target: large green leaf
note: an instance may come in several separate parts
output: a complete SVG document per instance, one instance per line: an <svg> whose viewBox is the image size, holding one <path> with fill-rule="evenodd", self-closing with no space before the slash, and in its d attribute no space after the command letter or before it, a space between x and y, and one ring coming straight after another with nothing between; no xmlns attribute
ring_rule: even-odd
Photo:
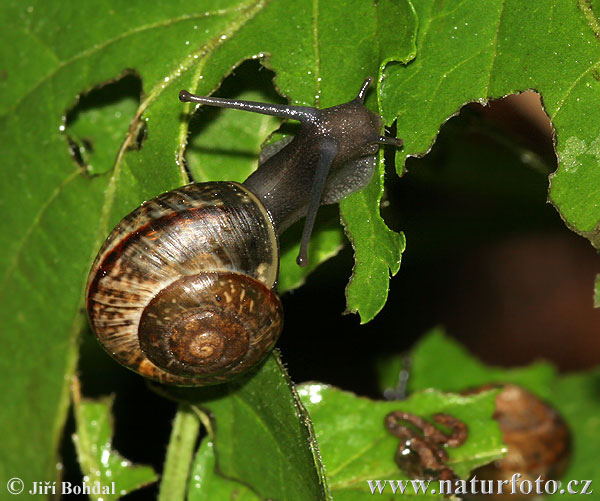
<svg viewBox="0 0 600 501"><path fill-rule="evenodd" d="M411 64L388 66L382 88L382 106L386 119L390 121L397 117L398 134L405 139L405 149L399 155L400 161L407 155L422 154L429 149L441 125L465 103L502 97L508 94L533 89L541 94L543 105L556 131L556 149L560 162L558 170L551 178L550 198L569 227L588 238L595 246L599 248L600 196L600 71L599 2L583 0L567 2L548 0L532 2L508 0L445 2L436 0L414 2L419 24L417 43L417 56ZM401 161L396 166L401 171L403 165Z"/></svg>
<svg viewBox="0 0 600 501"><path fill-rule="evenodd" d="M411 10L406 2L381 1L378 6L358 0L342 4L291 2L281 0L140 2L66 2L56 3L5 1L0 9L1 22L0 137L5 174L0 181L2 232L6 237L0 256L0 314L5 343L0 368L12 378L3 378L0 428L12 430L2 449L2 476L20 473L26 482L55 478L56 448L68 405L67 382L75 367L78 334L85 324L81 307L86 274L99 245L116 222L144 200L189 181L181 161L188 132L190 106L181 105L176 98L181 87L204 94L212 92L232 69L245 59L258 58L277 73L276 88L293 102L326 107L352 98L366 75L377 75L384 60L412 53L415 49L389 46L399 40L391 25L401 26L402 40L414 33L414 17L398 18L398 13ZM94 106L102 87L121 78L138 83L139 96L123 90L120 82L114 83L115 98ZM339 247L339 238L316 238L312 256L324 257ZM379 26L387 26L386 36L378 43ZM222 171L229 179L241 175L232 169ZM371 190L373 205L379 198L378 190ZM320 245L334 245L330 250L316 248Z"/></svg>

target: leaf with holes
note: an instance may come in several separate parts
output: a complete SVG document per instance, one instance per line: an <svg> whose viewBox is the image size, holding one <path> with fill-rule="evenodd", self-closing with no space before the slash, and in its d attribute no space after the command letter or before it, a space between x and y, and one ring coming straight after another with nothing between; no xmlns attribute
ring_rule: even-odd
<svg viewBox="0 0 600 501"><path fill-rule="evenodd" d="M397 168L401 172L405 156L422 154L430 148L442 124L469 101L484 101L531 89L538 91L556 133L555 146L560 162L558 170L551 177L550 199L570 228L589 239L595 247L600 248L600 112L600 2L589 0L566 2L547 0L528 2L510 0L443 2L427 0L414 3L420 25L417 40L417 58L409 65L390 65L385 73L381 99L384 115L389 123L396 117L399 134L405 138L405 149L398 154Z"/></svg>
<svg viewBox="0 0 600 501"><path fill-rule="evenodd" d="M77 337L87 324L82 313L83 290L90 263L111 227L142 201L190 180L183 159L204 144L190 141L190 151L185 151L191 108L177 102L179 88L207 95L242 61L255 58L277 74L274 82L280 95L294 103L328 106L350 99L365 75L380 76L377 92L371 92L367 105L381 110L388 126L397 118L398 134L407 143L396 164L400 171L406 155L426 152L443 122L466 102L533 88L539 91L555 127L560 166L552 179L551 198L568 225L598 245L597 226L600 219L598 164L599 116L598 2L585 0L575 2L461 1L406 1L288 2L284 0L133 2L23 2L6 0L0 8L3 29L0 39L0 134L5 174L0 180L1 231L5 237L0 254L0 324L5 335L0 369L11 378L2 378L0 428L10 430L0 453L1 475L21 474L25 482L54 479L58 443L68 407L67 383L76 366ZM356 264L348 295L348 309L358 311L364 321L372 318L386 301L389 271L396 272L404 245L403 237L390 232L381 220L382 167L367 188L342 203L342 216L356 252ZM340 229L327 224L313 245L313 255L321 259L335 252L341 243ZM255 152L267 125L262 124L231 148ZM291 287L302 280L292 263L283 262L280 281ZM243 175L242 167L233 167L222 174L232 179Z"/></svg>
<svg viewBox="0 0 600 501"><path fill-rule="evenodd" d="M176 99L181 88L207 95L216 89L225 76L244 60L257 58L276 73L275 84L281 96L294 102L327 107L352 98L366 75L377 76L384 62L413 56L414 16L408 2L380 1L377 6L360 0L348 2L292 3L281 0L140 2L24 2L8 0L0 8L3 29L0 46L0 136L5 174L0 181L3 235L8 235L0 252L0 321L6 338L0 366L11 378L3 378L0 428L11 430L0 452L2 475L20 474L25 482L54 479L58 443L68 406L68 381L76 366L77 335L87 326L82 313L84 284L92 259L111 228L141 202L190 180L183 163L191 109ZM344 212L355 211L358 225L382 224L376 207L382 190L379 184L354 207L346 206ZM328 227L315 241L312 254L320 259L339 249L341 230ZM238 137L230 149L256 152L256 146L273 125L266 123ZM227 154L220 165L223 176L232 179L243 175L239 164L227 165ZM382 268L389 254L395 270L401 248L392 242L393 249L382 249ZM370 92L369 105L375 107L376 92ZM292 264L283 264L281 274L284 278ZM201 140L189 143L191 148L203 148ZM247 119L232 111L232 120ZM299 283L303 277L294 277L289 286ZM379 252L370 239L371 252ZM357 238L353 240L357 248L363 243Z"/></svg>

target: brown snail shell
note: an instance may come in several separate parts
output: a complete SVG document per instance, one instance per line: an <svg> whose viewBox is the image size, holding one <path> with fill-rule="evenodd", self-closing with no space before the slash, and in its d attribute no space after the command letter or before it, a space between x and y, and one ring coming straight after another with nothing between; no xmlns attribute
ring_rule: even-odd
<svg viewBox="0 0 600 501"><path fill-rule="evenodd" d="M255 365L266 357L276 342L282 329L283 313L280 299L273 290L277 276L279 255L277 235L268 213L255 195L242 185L231 182L211 182L185 186L163 194L143 204L123 219L111 233L102 247L92 267L86 293L89 318L94 331L105 350L119 362L142 375L156 381L181 385L203 385L224 382Z"/></svg>
<svg viewBox="0 0 600 501"><path fill-rule="evenodd" d="M520 474L519 480L534 482L539 476L543 480L558 480L566 470L571 452L571 434L567 424L555 408L548 404L532 393L517 385L505 384L495 400L496 408L493 416L497 421L508 449L505 457L479 468L473 472L478 479L498 481L499 480L510 480L514 474ZM491 496L472 496L465 499L503 499L508 496L512 499L531 498L532 496L504 494ZM475 391L488 390L498 385L487 385ZM504 492L508 493L509 489L505 487Z"/></svg>

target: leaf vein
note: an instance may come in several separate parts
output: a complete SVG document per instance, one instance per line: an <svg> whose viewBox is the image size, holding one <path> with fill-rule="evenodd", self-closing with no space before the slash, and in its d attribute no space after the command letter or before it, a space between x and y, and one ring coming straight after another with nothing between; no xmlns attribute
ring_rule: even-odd
<svg viewBox="0 0 600 501"><path fill-rule="evenodd" d="M372 440L362 448L358 450L353 454L348 456L346 460L339 464L337 468L333 469L328 472L328 477L333 479L337 475L346 467L350 464L364 455L370 450L374 449L385 437L383 434L378 439ZM332 482L331 486L339 485L333 482Z"/></svg>
<svg viewBox="0 0 600 501"><path fill-rule="evenodd" d="M494 67L497 55L498 35L503 14L505 5L505 0L501 0L500 8L493 39L492 48L491 59L489 68L488 73L488 78L484 92L483 98L488 99L489 91L491 83L493 67Z"/></svg>
<svg viewBox="0 0 600 501"><path fill-rule="evenodd" d="M75 179L78 175L82 173L82 169L77 168L66 177L63 179L42 205L39 210L35 215L32 221L23 234L23 236L15 251L9 264L6 268L5 274L0 285L0 294L3 291L6 284L14 272L22 255L25 245L33 233L33 232L39 225L43 215L48 208L58 197L69 183Z"/></svg>
<svg viewBox="0 0 600 501"><path fill-rule="evenodd" d="M224 9L193 15L186 15L181 17L137 27L127 32L122 33L114 37L87 49L82 51L57 65L53 70L42 77L30 90L26 91L20 99L16 100L12 107L7 109L8 113L13 112L21 105L23 101L45 82L51 78L65 67L79 60L89 56L119 41L142 32L174 25L174 24L190 20L216 16L222 16L234 12L245 9L246 5L228 9Z"/></svg>
<svg viewBox="0 0 600 501"><path fill-rule="evenodd" d="M600 40L600 23L598 19L594 13L592 7L590 0L578 0L578 5L584 15L589 26L593 32L595 37Z"/></svg>
<svg viewBox="0 0 600 501"><path fill-rule="evenodd" d="M473 59L481 55L485 51L483 49L472 55L458 63L447 71L444 72L435 88L431 94L432 96L436 96L441 86L444 81L448 76L459 68ZM436 103L433 99L429 101L428 108L428 114L430 113L433 106Z"/></svg>
<svg viewBox="0 0 600 501"><path fill-rule="evenodd" d="M315 105L318 108L321 93L320 76L320 63L319 38L319 29L318 25L319 19L319 0L313 0L313 32L315 56L315 71L314 71L316 82Z"/></svg>
<svg viewBox="0 0 600 501"><path fill-rule="evenodd" d="M590 66L584 71L573 81L572 85L568 88L563 97L559 100L555 111L550 115L550 119L553 125L556 117L562 109L565 102L579 83L584 76L596 69L600 66L600 60L594 64Z"/></svg>

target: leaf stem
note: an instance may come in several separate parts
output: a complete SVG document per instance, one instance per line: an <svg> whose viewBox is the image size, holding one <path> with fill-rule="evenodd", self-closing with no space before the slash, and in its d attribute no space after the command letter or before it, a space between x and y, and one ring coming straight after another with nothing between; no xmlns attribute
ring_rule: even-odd
<svg viewBox="0 0 600 501"><path fill-rule="evenodd" d="M200 426L200 421L188 404L180 404L174 420L161 481L158 499L160 501L185 501L188 483L188 479Z"/></svg>

